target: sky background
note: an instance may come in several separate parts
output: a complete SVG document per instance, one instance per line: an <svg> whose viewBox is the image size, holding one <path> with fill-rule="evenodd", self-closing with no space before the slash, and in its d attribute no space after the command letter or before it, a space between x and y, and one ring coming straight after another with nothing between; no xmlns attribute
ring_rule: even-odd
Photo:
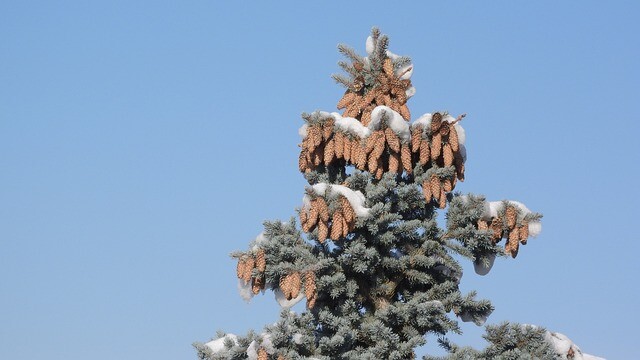
<svg viewBox="0 0 640 360"><path fill-rule="evenodd" d="M468 157L466 179L456 190L484 194L490 200L515 199L544 214L542 234L521 250L517 260L498 259L490 275L479 277L467 263L461 286L491 300L496 308L488 324L509 320L540 325L567 335L586 352L614 360L640 357L637 341L640 237L638 230L639 120L640 7L636 1L438 2L393 5L389 2L302 2L126 1L4 1L0 2L0 359L196 359L191 342L210 340L218 329L240 334L276 321L280 309L270 292L245 304L236 291L235 263L227 254L246 249L266 219L289 219L301 203L305 182L297 170L299 113L317 110L333 111L343 91L329 76L339 71L336 44L345 42L364 54L364 42L374 24L391 37L390 50L413 58L415 95L409 103L414 119L426 112L447 110L456 115L465 112ZM452 338L462 344L484 347L480 328L464 323L465 336ZM432 338L421 353L441 354Z"/></svg>

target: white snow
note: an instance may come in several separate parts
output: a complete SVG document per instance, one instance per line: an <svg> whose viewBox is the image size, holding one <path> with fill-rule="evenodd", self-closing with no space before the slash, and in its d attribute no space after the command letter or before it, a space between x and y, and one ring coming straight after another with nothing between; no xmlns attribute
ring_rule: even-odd
<svg viewBox="0 0 640 360"><path fill-rule="evenodd" d="M347 117L342 117L339 113L335 112L331 114L335 121L334 126L343 131L355 136L362 138L368 137L370 135L371 131L355 118Z"/></svg>
<svg viewBox="0 0 640 360"><path fill-rule="evenodd" d="M298 133L303 140L306 139L306 138L308 134L308 124L305 123L299 128Z"/></svg>
<svg viewBox="0 0 640 360"><path fill-rule="evenodd" d="M410 98L415 95L416 91L415 87L411 86L413 87L408 88L405 92L407 99Z"/></svg>
<svg viewBox="0 0 640 360"><path fill-rule="evenodd" d="M221 352L221 351L225 350L225 348L224 343L226 339L230 339L236 346L238 344L237 337L236 335L232 334L226 334L225 336L215 340L213 340L204 344L215 354Z"/></svg>
<svg viewBox="0 0 640 360"><path fill-rule="evenodd" d="M426 113L420 117L411 124L411 127L415 127L419 125L425 128L430 128L431 121L433 115L430 113ZM459 122L454 124L454 128L455 128L458 135L458 141L459 145L463 146L466 140L466 134L464 129ZM447 114L442 120L447 121L452 124L456 119L451 116ZM466 150L464 156L466 161Z"/></svg>
<svg viewBox="0 0 640 360"><path fill-rule="evenodd" d="M591 355L583 353L580 348L576 345L565 335L560 333L546 331L545 338L548 342L550 342L558 355L559 355L561 359L582 360L605 360L605 359ZM567 357L568 352L569 353L570 349L573 350L573 357L571 358Z"/></svg>
<svg viewBox="0 0 640 360"><path fill-rule="evenodd" d="M397 76L403 73L405 73L399 78L404 80L409 79L411 78L413 71L413 64L409 63L409 64L395 70L395 75ZM386 53L387 56L394 61L401 57L400 56L391 52L391 51L387 50Z"/></svg>
<svg viewBox="0 0 640 360"><path fill-rule="evenodd" d="M366 51L368 55L371 55L373 52L375 48L374 43L372 36L368 36L366 40Z"/></svg>
<svg viewBox="0 0 640 360"><path fill-rule="evenodd" d="M316 195L330 197L342 195L347 199L354 210L358 218L368 218L370 209L364 206L366 199L362 192L352 190L345 186L325 183L319 183L310 187ZM310 203L309 197L306 194L303 198L303 205L306 209Z"/></svg>
<svg viewBox="0 0 640 360"><path fill-rule="evenodd" d="M489 260L489 264L490 265L486 266L482 263L483 262L478 260L474 261L474 269L476 273L476 274L484 276L485 275L489 273L494 263L496 256L496 254L491 254L488 256Z"/></svg>
<svg viewBox="0 0 640 360"><path fill-rule="evenodd" d="M304 298L304 292L301 291L297 297L290 300L287 300L283 292L278 288L274 290L274 292L275 298L281 307L286 308L290 308L292 307L299 302Z"/></svg>
<svg viewBox="0 0 640 360"><path fill-rule="evenodd" d="M246 283L245 285L244 280L240 279L238 279L238 290L241 297L247 302L251 300L254 295L252 289L251 282Z"/></svg>
<svg viewBox="0 0 640 360"><path fill-rule="evenodd" d="M275 349L271 340L271 335L264 332L260 334L261 338L261 346L270 354L274 353ZM258 350L256 341L255 340L250 343L247 349L246 353L249 360L258 360Z"/></svg>
<svg viewBox="0 0 640 360"><path fill-rule="evenodd" d="M293 342L299 345L302 344L303 339L303 335L299 333L295 333L292 338Z"/></svg>
<svg viewBox="0 0 640 360"><path fill-rule="evenodd" d="M497 217L499 212L503 210L504 205L503 201L495 201L493 202L488 202L485 206L485 210L482 216L486 221L494 217ZM533 221L528 223L529 232L529 236L533 237L537 237L541 231L542 225L540 221ZM517 207L521 210L523 217L532 212L523 204L517 201L511 200L507 200L509 204Z"/></svg>
<svg viewBox="0 0 640 360"><path fill-rule="evenodd" d="M406 142L411 138L409 123L405 121L399 113L386 106L378 106L371 112L371 121L368 126L370 130L376 130L380 128L383 119L386 115L386 120L387 124L400 138Z"/></svg>
<svg viewBox="0 0 640 360"><path fill-rule="evenodd" d="M256 347L256 342L254 339L249 345L246 352L249 360L257 360L258 356L257 350Z"/></svg>
<svg viewBox="0 0 640 360"><path fill-rule="evenodd" d="M264 232L262 232L254 239L253 244L254 244L252 248L253 251L257 251L262 243L263 243L269 240L265 237Z"/></svg>

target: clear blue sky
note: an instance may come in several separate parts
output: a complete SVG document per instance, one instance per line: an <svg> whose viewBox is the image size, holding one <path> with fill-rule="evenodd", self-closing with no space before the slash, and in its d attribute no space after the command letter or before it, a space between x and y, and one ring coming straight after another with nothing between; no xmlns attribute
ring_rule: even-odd
<svg viewBox="0 0 640 360"><path fill-rule="evenodd" d="M467 114L467 179L458 190L485 194L490 200L515 199L544 214L542 235L523 248L516 260L498 260L490 275L480 278L467 265L462 285L466 290L475 289L497 307L488 323L510 320L541 325L569 336L588 353L618 360L640 356L637 345L639 260L638 201L640 47L637 2L627 1L456 2L394 5L373 1L359 3L235 2L102 1L4 1L0 3L0 359L196 359L190 342L208 340L219 329L240 334L276 321L279 309L270 293L245 304L236 292L235 264L227 254L245 247L260 232L263 219L288 219L301 201L305 183L297 168L299 113L318 109L333 111L343 91L329 76L338 71L336 45L343 41L364 53L364 40L374 24L391 37L391 51L413 57L416 94L409 103L414 117L440 109ZM484 346L475 325L465 325L466 337L454 338L464 344Z"/></svg>

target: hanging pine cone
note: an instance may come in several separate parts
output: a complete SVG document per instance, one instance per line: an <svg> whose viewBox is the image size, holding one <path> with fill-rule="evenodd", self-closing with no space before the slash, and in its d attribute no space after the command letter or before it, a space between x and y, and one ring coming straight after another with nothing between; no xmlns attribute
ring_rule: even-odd
<svg viewBox="0 0 640 360"><path fill-rule="evenodd" d="M309 231L313 230L319 219L319 211L318 211L315 199L310 201L310 208L308 214L307 227Z"/></svg>
<svg viewBox="0 0 640 360"><path fill-rule="evenodd" d="M441 190L440 185L441 187L440 179L434 174L432 174L430 178L430 187L432 195L438 200L440 199Z"/></svg>
<svg viewBox="0 0 640 360"><path fill-rule="evenodd" d="M402 116L404 120L409 121L411 117L411 114L409 109L407 105L406 104L402 104L397 112Z"/></svg>
<svg viewBox="0 0 640 360"><path fill-rule="evenodd" d="M490 227L493 232L493 236L492 239L494 242L494 244L498 242L502 237L503 227L503 221L501 217L494 217L491 222Z"/></svg>
<svg viewBox="0 0 640 360"><path fill-rule="evenodd" d="M247 256L245 259L244 272L243 270L242 279L246 285L251 281L252 273L252 272L255 267L255 260L253 256Z"/></svg>
<svg viewBox="0 0 640 360"><path fill-rule="evenodd" d="M422 141L422 142L419 149L419 163L425 165L430 161L431 154L430 147L429 143L423 140Z"/></svg>
<svg viewBox="0 0 640 360"><path fill-rule="evenodd" d="M265 348L261 347L258 351L258 355L257 360L268 360L268 354Z"/></svg>
<svg viewBox="0 0 640 360"><path fill-rule="evenodd" d="M343 151L344 145L343 143L345 138L345 134L343 132L339 131L337 132L336 132L333 139L334 139L334 150L336 158L341 159L343 158Z"/></svg>
<svg viewBox="0 0 640 360"><path fill-rule="evenodd" d="M408 173L406 174L411 174L413 169L412 170L412 165L411 152L408 144L402 144L401 147L401 151L400 153L402 165L403 169Z"/></svg>
<svg viewBox="0 0 640 360"><path fill-rule="evenodd" d="M518 213L515 207L516 206L508 205L505 210L505 217L507 221L507 226L509 229L513 229L515 227Z"/></svg>
<svg viewBox="0 0 640 360"><path fill-rule="evenodd" d="M392 151L397 152L401 151L400 150L400 141L398 137L395 133L391 128L387 127L384 131L386 141Z"/></svg>
<svg viewBox="0 0 640 360"><path fill-rule="evenodd" d="M317 292L316 285L316 277L314 272L310 271L305 273L304 280L304 287L305 295L307 299L307 308L311 309L314 307L317 295L316 290Z"/></svg>
<svg viewBox="0 0 640 360"><path fill-rule="evenodd" d="M445 192L444 187L441 186L440 189L439 203L439 207L440 209L444 209L446 207L447 201L446 203L447 198Z"/></svg>
<svg viewBox="0 0 640 360"><path fill-rule="evenodd" d="M318 222L318 239L320 243L324 243L328 236L329 231L327 222L321 220L321 221Z"/></svg>
<svg viewBox="0 0 640 360"><path fill-rule="evenodd" d="M422 184L422 186L423 194L427 203L431 202L432 196L433 196L431 190L430 182L425 180Z"/></svg>
<svg viewBox="0 0 640 360"><path fill-rule="evenodd" d="M304 150L300 153L299 158L299 164L298 162L300 172L306 172L309 166L305 155L305 151Z"/></svg>
<svg viewBox="0 0 640 360"><path fill-rule="evenodd" d="M264 272L266 268L266 255L264 250L263 249L259 249L257 254L256 257L256 267L260 272Z"/></svg>
<svg viewBox="0 0 640 360"><path fill-rule="evenodd" d="M432 136L431 143L431 158L434 160L438 160L441 154L442 146L442 139L441 134L438 132Z"/></svg>
<svg viewBox="0 0 640 360"><path fill-rule="evenodd" d="M265 284L263 275L260 275L260 276L252 278L252 293L255 295L259 294L264 288L264 284Z"/></svg>
<svg viewBox="0 0 640 360"><path fill-rule="evenodd" d="M355 222L355 219L356 215L354 210L347 198L343 196L343 197L340 198L342 211L344 218L348 224Z"/></svg>
<svg viewBox="0 0 640 360"><path fill-rule="evenodd" d="M528 222L525 221L518 229L519 229L519 234L520 242L524 245L528 244L527 243L527 240L529 236L529 231Z"/></svg>
<svg viewBox="0 0 640 360"><path fill-rule="evenodd" d="M449 143L453 152L458 152L459 150L459 138L455 126L451 126L449 136Z"/></svg>
<svg viewBox="0 0 640 360"><path fill-rule="evenodd" d="M343 215L341 211L336 211L335 213L334 211L330 232L330 239L335 241L339 240L343 232L342 225L342 221Z"/></svg>
<svg viewBox="0 0 640 360"><path fill-rule="evenodd" d="M329 221L329 209L327 204L323 197L318 197L314 200L315 207L317 210L320 221L327 222Z"/></svg>
<svg viewBox="0 0 640 360"><path fill-rule="evenodd" d="M327 141L332 137L334 125L334 121L333 119L329 119L322 125L323 139L325 141Z"/></svg>
<svg viewBox="0 0 640 360"><path fill-rule="evenodd" d="M443 147L443 156L444 166L447 167L453 165L454 161L454 157L452 149L449 143L446 143Z"/></svg>
<svg viewBox="0 0 640 360"><path fill-rule="evenodd" d="M330 139L326 144L324 148L324 156L323 154L324 160L324 165L328 165L334 160L335 156L335 147L334 145L335 143L333 139Z"/></svg>
<svg viewBox="0 0 640 360"><path fill-rule="evenodd" d="M519 235L518 228L513 228L509 233L508 240L505 246L505 251L507 252L514 258L517 256L519 248Z"/></svg>
<svg viewBox="0 0 640 360"><path fill-rule="evenodd" d="M416 127L411 128L411 149L413 153L417 153L420 149L420 145L422 141L422 126L420 125L414 126Z"/></svg>
<svg viewBox="0 0 640 360"><path fill-rule="evenodd" d="M433 114L431 121L431 132L434 134L439 132L442 122L442 114L441 114L437 112Z"/></svg>
<svg viewBox="0 0 640 360"><path fill-rule="evenodd" d="M479 219L477 223L478 230L488 230L488 223L485 221L481 219Z"/></svg>
<svg viewBox="0 0 640 360"><path fill-rule="evenodd" d="M389 155L389 172L394 173L400 173L402 172L401 168L401 164L400 155L398 152L391 152Z"/></svg>

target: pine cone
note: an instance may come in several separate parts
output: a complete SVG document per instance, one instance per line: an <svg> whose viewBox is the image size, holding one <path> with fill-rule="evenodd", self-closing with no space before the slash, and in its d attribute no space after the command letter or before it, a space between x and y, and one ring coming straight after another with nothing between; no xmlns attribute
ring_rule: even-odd
<svg viewBox="0 0 640 360"><path fill-rule="evenodd" d="M453 165L454 159L454 157L453 152L451 147L448 143L443 145L443 154L444 166L447 167Z"/></svg>
<svg viewBox="0 0 640 360"><path fill-rule="evenodd" d="M330 232L330 239L335 241L339 240L343 232L342 225L342 221L343 215L341 211L336 211L335 213L334 211Z"/></svg>
<svg viewBox="0 0 640 360"><path fill-rule="evenodd" d="M412 165L411 152L408 144L402 144L401 147L401 160L404 170L408 173L406 174L411 174L412 172Z"/></svg>
<svg viewBox="0 0 640 360"><path fill-rule="evenodd" d="M370 105L364 108L360 121L364 126L368 126L371 120L371 113L374 107L373 107Z"/></svg>
<svg viewBox="0 0 640 360"><path fill-rule="evenodd" d="M334 136L334 150L335 154L338 159L342 159L343 157L343 151L344 145L343 143L345 138L345 134L341 131L337 131Z"/></svg>
<svg viewBox="0 0 640 360"><path fill-rule="evenodd" d="M259 294L264 288L265 283L263 275L260 275L260 276L252 278L252 293L255 295Z"/></svg>
<svg viewBox="0 0 640 360"><path fill-rule="evenodd" d="M411 130L411 150L413 153L417 153L420 149L420 145L422 141L422 126L419 125L414 127Z"/></svg>
<svg viewBox="0 0 640 360"><path fill-rule="evenodd" d="M290 274L291 284L291 298L287 300L289 300L298 296L300 292L302 284L301 283L301 277L299 272L294 272Z"/></svg>
<svg viewBox="0 0 640 360"><path fill-rule="evenodd" d="M381 179L384 173L384 169L382 163L381 165L382 159L378 159L378 167L375 174L376 179L379 180Z"/></svg>
<svg viewBox="0 0 640 360"><path fill-rule="evenodd" d="M431 131L433 134L437 133L440 129L442 122L442 114L441 114L437 112L433 114L431 122Z"/></svg>
<svg viewBox="0 0 640 360"><path fill-rule="evenodd" d="M524 245L526 245L528 237L529 237L529 231L528 222L525 221L519 228L519 234L520 242Z"/></svg>
<svg viewBox="0 0 640 360"><path fill-rule="evenodd" d="M400 155L398 152L391 152L389 158L389 172L396 173L400 173L402 172L401 168Z"/></svg>
<svg viewBox="0 0 640 360"><path fill-rule="evenodd" d="M400 152L400 141L398 137L395 133L391 128L387 127L384 131L386 141L392 151L396 152Z"/></svg>
<svg viewBox="0 0 640 360"><path fill-rule="evenodd" d="M337 109L343 109L345 108L353 102L356 97L356 94L347 90L343 96L339 101L337 104Z"/></svg>
<svg viewBox="0 0 640 360"><path fill-rule="evenodd" d="M328 222L329 220L329 209L327 204L323 197L317 197L315 200L315 206L318 212L319 218L321 221Z"/></svg>
<svg viewBox="0 0 640 360"><path fill-rule="evenodd" d="M332 137L334 126L335 121L332 119L330 119L325 122L324 123L322 127L323 135L323 141L327 141Z"/></svg>
<svg viewBox="0 0 640 360"><path fill-rule="evenodd" d="M259 249L257 254L256 257L256 267L260 272L264 272L266 268L266 255L264 250L263 249Z"/></svg>
<svg viewBox="0 0 640 360"><path fill-rule="evenodd" d="M318 240L320 243L324 243L328 236L329 231L327 222L321 220L321 221L318 222Z"/></svg>
<svg viewBox="0 0 640 360"><path fill-rule="evenodd" d="M431 157L432 159L437 161L441 154L442 146L442 139L441 134L438 132L433 135L433 136L431 140Z"/></svg>
<svg viewBox="0 0 640 360"><path fill-rule="evenodd" d="M447 202L447 198L445 192L444 187L441 186L440 189L439 204L440 209L444 209L446 206Z"/></svg>
<svg viewBox="0 0 640 360"><path fill-rule="evenodd" d="M333 138L326 143L324 150L324 165L328 165L332 162L335 157L335 147L334 145L335 143Z"/></svg>
<svg viewBox="0 0 640 360"><path fill-rule="evenodd" d="M406 121L410 121L411 116L410 111L406 103L403 102L400 104L402 104L399 108L398 112ZM405 102L406 102L406 96L405 98Z"/></svg>
<svg viewBox="0 0 640 360"><path fill-rule="evenodd" d="M488 224L487 222L481 219L479 219L477 223L478 230L487 230L489 229Z"/></svg>
<svg viewBox="0 0 640 360"><path fill-rule="evenodd" d="M342 211L345 221L350 224L355 221L356 215L354 210L350 203L346 197L343 196L340 198Z"/></svg>
<svg viewBox="0 0 640 360"><path fill-rule="evenodd" d="M394 77L394 74L392 61L390 58L386 58L383 63L383 70L385 74L389 77Z"/></svg>
<svg viewBox="0 0 640 360"><path fill-rule="evenodd" d="M449 135L448 141L451 146L451 148L454 152L458 152L459 150L459 138L455 126L451 126L450 130Z"/></svg>
<svg viewBox="0 0 640 360"><path fill-rule="evenodd" d="M377 136L374 148L371 154L375 154L375 157L378 158L381 156L385 149L385 138L384 134L381 129L380 131L379 129L379 135Z"/></svg>
<svg viewBox="0 0 640 360"><path fill-rule="evenodd" d="M439 201L440 201L441 187L440 179L434 174L432 174L430 178L430 184L431 192L435 198Z"/></svg>
<svg viewBox="0 0 640 360"><path fill-rule="evenodd" d="M253 270L255 266L255 260L253 256L249 256L245 259L245 263L244 272L242 275L242 280L243 280L245 284L247 284L251 281L252 273Z"/></svg>
<svg viewBox="0 0 640 360"><path fill-rule="evenodd" d="M308 128L308 136L310 140L310 144L313 148L314 149L309 149L312 151L322 143L322 132L319 127L318 125L313 125Z"/></svg>
<svg viewBox="0 0 640 360"><path fill-rule="evenodd" d="M244 269L245 267L245 263L243 258L239 258L238 261L236 271L238 279L243 279L243 275L245 271Z"/></svg>
<svg viewBox="0 0 640 360"><path fill-rule="evenodd" d="M302 150L300 153L299 158L299 171L301 172L305 172L309 167L309 165L307 161L306 150Z"/></svg>
<svg viewBox="0 0 640 360"><path fill-rule="evenodd" d="M377 130L373 132L372 132L367 138L365 142L365 151L367 155L373 151L378 141L378 137L382 135L381 130Z"/></svg>
<svg viewBox="0 0 640 360"><path fill-rule="evenodd" d="M421 140L422 142L419 148L419 163L425 165L430 161L431 154L430 147L429 143L425 140Z"/></svg>
<svg viewBox="0 0 640 360"><path fill-rule="evenodd" d="M324 152L321 148L317 147L316 147L313 153L313 165L317 167L318 166L323 163L323 156Z"/></svg>
<svg viewBox="0 0 640 360"><path fill-rule="evenodd" d="M288 301L298 296L300 289L301 284L300 283L300 274L294 271L294 272L288 274L280 278L280 288Z"/></svg>
<svg viewBox="0 0 640 360"><path fill-rule="evenodd" d="M494 244L498 242L502 237L503 227L503 221L501 217L495 217L497 218L493 218L491 222L490 227L493 232L492 240L494 241Z"/></svg>
<svg viewBox="0 0 640 360"><path fill-rule="evenodd" d="M308 218L307 222L309 230L309 231L313 230L319 219L319 211L318 211L315 199L311 200L311 204L310 209L308 213Z"/></svg>
<svg viewBox="0 0 640 360"><path fill-rule="evenodd" d="M262 346L258 351L258 355L257 360L268 360L268 354L264 347L263 349Z"/></svg>
<svg viewBox="0 0 640 360"><path fill-rule="evenodd" d="M347 237L351 229L351 228L350 224L347 223L343 213L343 217L341 218L342 224L342 234L341 234L343 238Z"/></svg>
<svg viewBox="0 0 640 360"><path fill-rule="evenodd" d="M519 232L517 227L510 230L507 243L505 246L505 250L514 258L517 256L519 248Z"/></svg>
<svg viewBox="0 0 640 360"><path fill-rule="evenodd" d="M515 228L518 212L515 206L509 205L508 205L505 210L505 215L507 222L507 226L510 230Z"/></svg>
<svg viewBox="0 0 640 360"><path fill-rule="evenodd" d="M430 182L428 181L424 181L422 184L422 188L425 199L425 200L427 203L431 202L433 196L431 190Z"/></svg>
<svg viewBox="0 0 640 360"><path fill-rule="evenodd" d="M453 189L452 184L450 179L447 178L443 180L442 183L444 190L446 193L450 193Z"/></svg>
<svg viewBox="0 0 640 360"><path fill-rule="evenodd" d="M371 154L370 154L367 162L368 170L374 175L378 168L378 158L375 157L373 153Z"/></svg>
<svg viewBox="0 0 640 360"><path fill-rule="evenodd" d="M362 144L358 142L357 147L359 148L358 153L356 160L356 167L361 170L363 170L366 168L367 160L367 154Z"/></svg>
<svg viewBox="0 0 640 360"><path fill-rule="evenodd" d="M313 308L317 296L316 279L315 273L311 271L305 272L304 281L304 287L305 295L307 299L307 306L309 309Z"/></svg>
<svg viewBox="0 0 640 360"><path fill-rule="evenodd" d="M351 161L351 153L352 145L352 141L348 136L346 137L345 138L343 144L343 156L346 161Z"/></svg>
<svg viewBox="0 0 640 360"><path fill-rule="evenodd" d="M464 181L464 169L465 171L464 162L462 156L459 152L455 152L454 155L454 164L455 166L457 179L461 181Z"/></svg>

